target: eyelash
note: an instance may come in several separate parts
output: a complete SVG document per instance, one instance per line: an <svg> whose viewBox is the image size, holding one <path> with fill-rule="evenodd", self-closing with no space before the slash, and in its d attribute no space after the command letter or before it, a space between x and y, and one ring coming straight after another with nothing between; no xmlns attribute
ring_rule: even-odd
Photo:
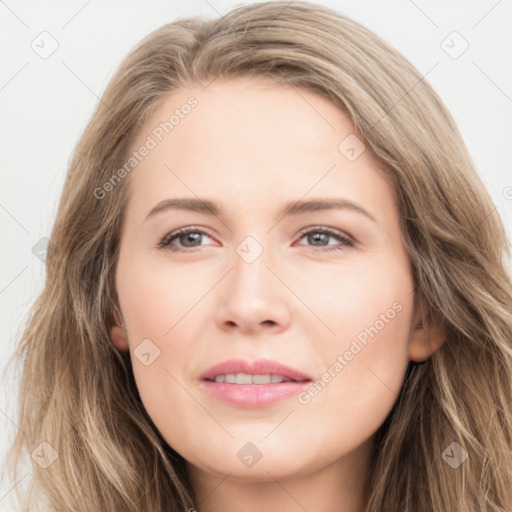
<svg viewBox="0 0 512 512"><path fill-rule="evenodd" d="M321 233L337 239L342 243L342 246L331 246L319 247L320 250L328 252L338 250L342 250L348 247L353 247L355 244L354 240L342 235L338 231L323 227L316 227L301 231L299 240L312 233ZM172 246L171 243L175 238L191 233L198 233L210 237L207 232L192 226L191 227L181 228L168 234L162 238L158 244L158 248L162 249L166 248L173 251L180 252L188 252L187 248L183 248ZM191 249L195 249L198 247L193 247ZM316 246L309 246L314 248Z"/></svg>

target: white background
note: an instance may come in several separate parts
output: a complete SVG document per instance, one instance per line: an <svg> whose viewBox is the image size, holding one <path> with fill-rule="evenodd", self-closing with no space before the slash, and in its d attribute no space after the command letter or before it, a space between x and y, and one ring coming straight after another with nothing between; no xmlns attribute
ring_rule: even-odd
<svg viewBox="0 0 512 512"><path fill-rule="evenodd" d="M1 319L0 370L3 376L0 395L0 467L16 429L16 383L11 374L5 374L7 360L19 339L28 309L41 289L44 281L44 265L31 250L42 237L49 236L69 160L74 146L105 87L121 60L137 42L154 29L178 18L199 15L214 19L240 4L233 1L208 0L150 1L126 1L72 0L47 2L0 0L0 40L4 50L0 67L1 151L0 223L1 227L0 306ZM455 119L480 173L504 222L510 238L512 231L512 187L512 155L512 0L379 0L338 1L316 2L336 9L358 21L386 40L412 62L440 95ZM469 43L468 49L456 59L447 54L441 43L455 30ZM46 48L58 44L57 50L45 60L31 47L40 44L43 36ZM13 483L3 482L0 488L0 509L4 511ZM444 43L461 49L462 39L452 35ZM51 35L39 36L44 31Z"/></svg>

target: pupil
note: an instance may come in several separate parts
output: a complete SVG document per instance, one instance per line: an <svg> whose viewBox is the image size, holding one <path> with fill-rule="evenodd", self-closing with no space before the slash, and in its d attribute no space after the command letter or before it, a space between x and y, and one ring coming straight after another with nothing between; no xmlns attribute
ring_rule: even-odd
<svg viewBox="0 0 512 512"><path fill-rule="evenodd" d="M193 243L194 239L198 239L201 235L200 233L189 233L185 235L184 236L186 241L188 241L183 245L187 246L189 240L190 241Z"/></svg>
<svg viewBox="0 0 512 512"><path fill-rule="evenodd" d="M322 237L326 237L327 235L323 233L317 233L310 235L310 240L312 239L316 241L322 241ZM325 242L324 244L320 244L322 245L326 245Z"/></svg>

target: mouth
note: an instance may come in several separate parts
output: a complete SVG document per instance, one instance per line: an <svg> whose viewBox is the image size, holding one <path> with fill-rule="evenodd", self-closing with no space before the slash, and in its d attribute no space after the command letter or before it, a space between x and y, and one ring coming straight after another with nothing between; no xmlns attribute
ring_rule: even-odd
<svg viewBox="0 0 512 512"><path fill-rule="evenodd" d="M310 376L275 361L259 360L252 363L241 360L229 360L214 366L201 375L201 387L211 396L225 403L244 408L258 408L268 406L297 394L313 381Z"/></svg>
<svg viewBox="0 0 512 512"><path fill-rule="evenodd" d="M261 374L234 373L230 374L219 374L213 379L204 379L211 382L244 385L253 385L278 384L282 382L299 382L310 381L310 379L303 379L299 381L282 375L272 374Z"/></svg>

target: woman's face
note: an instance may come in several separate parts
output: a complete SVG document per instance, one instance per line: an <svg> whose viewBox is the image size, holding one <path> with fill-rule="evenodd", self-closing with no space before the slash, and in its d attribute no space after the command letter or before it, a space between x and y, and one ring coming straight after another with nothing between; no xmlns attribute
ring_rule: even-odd
<svg viewBox="0 0 512 512"><path fill-rule="evenodd" d="M261 481L340 467L350 459L354 474L367 457L371 438L390 412L401 388L409 357L419 359L422 354L413 309L413 279L402 239L392 190L369 151L362 146L348 117L332 103L309 91L278 85L264 79L214 80L209 87L190 86L172 94L149 116L132 147L138 162L132 173L115 282L126 331L114 326L111 335L119 349L129 349L136 381L145 409L170 446L188 460L193 470ZM224 368L208 370L221 363L235 360ZM180 199L183 208L166 202ZM186 227L188 234L175 234Z"/></svg>

